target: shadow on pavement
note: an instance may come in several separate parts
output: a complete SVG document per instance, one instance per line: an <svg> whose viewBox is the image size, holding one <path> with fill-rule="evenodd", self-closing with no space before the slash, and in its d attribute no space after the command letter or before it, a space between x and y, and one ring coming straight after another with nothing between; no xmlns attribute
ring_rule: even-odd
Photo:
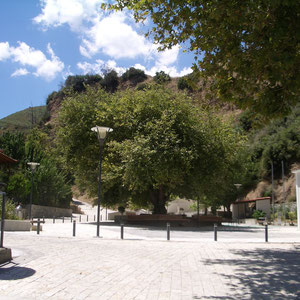
<svg viewBox="0 0 300 300"><path fill-rule="evenodd" d="M232 254L236 255L236 259L209 259L204 262L208 265L231 265L235 266L236 270L233 274L219 274L228 280L232 292L231 297L227 297L226 299L300 299L300 258L299 260L300 249L295 247L293 250L271 249L243 250L232 250ZM206 297L206 299L225 299L221 297Z"/></svg>
<svg viewBox="0 0 300 300"><path fill-rule="evenodd" d="M14 263L10 263L6 265L0 265L0 280L17 280L26 278L31 276L35 274L37 272L36 271L30 268L24 267L20 267L14 264L13 266L9 266Z"/></svg>
<svg viewBox="0 0 300 300"><path fill-rule="evenodd" d="M252 232L263 231L265 227L248 227L222 226L218 226L218 231L242 232ZM210 226L189 227L179 226L171 226L170 229L175 231L184 232L190 231L191 232L212 231L214 231L214 225ZM124 224L124 227L130 228L134 228L142 230L157 231L165 230L167 226L163 225L154 225L142 224L144 225L136 224L137 225L129 224ZM120 224L113 222L100 222L100 226L120 227ZM83 222L79 223L78 221L78 224L94 225L98 225L97 224L96 222Z"/></svg>

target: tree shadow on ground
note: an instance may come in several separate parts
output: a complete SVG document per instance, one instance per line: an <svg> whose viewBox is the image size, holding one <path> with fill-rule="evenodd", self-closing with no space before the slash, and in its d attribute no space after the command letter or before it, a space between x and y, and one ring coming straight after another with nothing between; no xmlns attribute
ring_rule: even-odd
<svg viewBox="0 0 300 300"><path fill-rule="evenodd" d="M31 276L35 274L37 272L36 271L30 268L24 267L20 267L17 265L11 262L11 263L4 265L0 265L0 280L17 280L26 278Z"/></svg>
<svg viewBox="0 0 300 300"><path fill-rule="evenodd" d="M218 274L227 279L231 292L231 296L227 297L206 297L206 299L300 299L300 246L289 250L273 249L239 250L232 250L231 253L237 257L233 259L209 259L204 262L208 265L230 265L235 267L235 272L232 274Z"/></svg>
<svg viewBox="0 0 300 300"><path fill-rule="evenodd" d="M185 226L171 225L170 229L173 231L184 232L213 232L214 230L214 226L213 224L210 226ZM242 232L262 232L264 229L264 227L236 227L218 226L218 231ZM161 225L157 224L157 225L150 224L152 225L146 224L124 224L124 227L130 228L134 228L142 230L157 231L166 230L166 226L165 224ZM120 223L108 222L100 222L100 226L116 227L120 227ZM92 222L86 223L87 222L78 223L78 224L95 225L96 227L97 223L96 222Z"/></svg>

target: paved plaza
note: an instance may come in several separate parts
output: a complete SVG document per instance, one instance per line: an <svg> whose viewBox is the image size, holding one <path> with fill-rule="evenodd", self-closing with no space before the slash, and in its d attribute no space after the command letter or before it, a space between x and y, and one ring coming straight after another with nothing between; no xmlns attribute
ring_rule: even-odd
<svg viewBox="0 0 300 300"><path fill-rule="evenodd" d="M76 237L72 237L72 224L65 219L65 223L57 220L54 225L49 219L43 226L43 230L38 236L36 232L5 232L5 245L13 250L14 261L0 266L0 299L119 299L123 300L130 299L172 299L300 299L300 232L294 227L269 227L269 243L264 243L264 228L250 228L238 226L234 227L223 227L218 233L218 241L215 242L212 228L175 228L171 232L171 241L166 241L166 228L125 227L124 240L120 240L120 227L113 224L102 225L100 231L102 238L95 238L96 228L95 223L85 223L77 224Z"/></svg>

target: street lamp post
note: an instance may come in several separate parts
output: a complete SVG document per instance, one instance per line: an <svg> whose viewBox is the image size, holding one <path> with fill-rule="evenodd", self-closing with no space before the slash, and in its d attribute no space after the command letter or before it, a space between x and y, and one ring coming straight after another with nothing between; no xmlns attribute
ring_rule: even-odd
<svg viewBox="0 0 300 300"><path fill-rule="evenodd" d="M99 171L98 188L98 192L97 211L97 237L99 237L100 231L100 212L101 192L101 173L102 157L103 147L108 133L113 131L113 129L106 127L97 126L90 129L93 130L91 131L97 132L100 148L99 159Z"/></svg>
<svg viewBox="0 0 300 300"><path fill-rule="evenodd" d="M238 183L233 185L236 187L237 191L238 192L240 188L240 187L243 185ZM238 225L239 223L239 202L237 205L237 213Z"/></svg>
<svg viewBox="0 0 300 300"><path fill-rule="evenodd" d="M30 198L29 216L29 220L33 219L32 218L32 205L33 189L33 177L35 176L33 176L37 166L41 165L40 164L35 162L28 162L27 165L29 165L32 171L31 185Z"/></svg>

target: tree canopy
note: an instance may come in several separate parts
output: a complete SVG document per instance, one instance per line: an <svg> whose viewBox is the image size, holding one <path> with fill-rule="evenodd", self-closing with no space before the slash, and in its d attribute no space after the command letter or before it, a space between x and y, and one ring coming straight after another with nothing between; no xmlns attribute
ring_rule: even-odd
<svg viewBox="0 0 300 300"><path fill-rule="evenodd" d="M152 208L154 213L166 213L165 204L174 196L193 198L200 194L214 197L218 192L216 185L220 184L236 169L237 157L243 143L241 137L225 122L220 120L208 110L194 105L185 93L176 93L160 87L153 87L144 91L135 91L129 90L110 94L102 90L89 88L85 93L72 95L63 102L59 117L58 140L58 146L70 170L75 174L77 185L95 196L97 192L98 159L99 147L96 136L90 129L96 125L112 127L114 131L110 133L104 150L103 173L103 200L106 205L126 205L131 204L135 206Z"/></svg>
<svg viewBox="0 0 300 300"><path fill-rule="evenodd" d="M197 61L196 66L203 75L211 81L211 88L214 95L226 101L232 101L242 108L248 107L268 118L287 114L299 100L300 84L300 2L293 0L226 0L222 1L216 0L207 1L199 0L142 0L116 0L116 4L110 7L117 10L127 8L133 12L136 21L144 21L150 17L153 27L149 32L160 45L161 49L170 48L178 44L188 45L188 49L194 53Z"/></svg>

